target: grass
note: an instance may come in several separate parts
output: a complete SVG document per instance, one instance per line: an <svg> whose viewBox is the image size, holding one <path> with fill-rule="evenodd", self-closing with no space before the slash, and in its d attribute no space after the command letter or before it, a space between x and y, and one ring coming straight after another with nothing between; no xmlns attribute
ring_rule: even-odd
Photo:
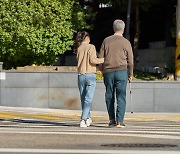
<svg viewBox="0 0 180 154"><path fill-rule="evenodd" d="M139 71L135 71L134 73L133 80L142 80L149 81L162 80L166 80L166 77L163 77L159 74L146 73Z"/></svg>

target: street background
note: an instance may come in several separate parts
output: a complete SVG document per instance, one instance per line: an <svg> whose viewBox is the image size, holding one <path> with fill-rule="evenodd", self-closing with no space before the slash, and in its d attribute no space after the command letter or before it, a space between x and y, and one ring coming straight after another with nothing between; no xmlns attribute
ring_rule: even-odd
<svg viewBox="0 0 180 154"><path fill-rule="evenodd" d="M52 153L102 153L141 154L141 153L148 154L148 153L155 154L155 153L172 154L180 153L180 113L132 113L127 112L125 118L126 128L118 128L114 127L110 128L108 126L108 118L106 112L99 112L93 111L92 113L93 125L87 128L80 128L79 126L81 111L77 110L48 109L36 108L9 107L0 106L0 153Z"/></svg>

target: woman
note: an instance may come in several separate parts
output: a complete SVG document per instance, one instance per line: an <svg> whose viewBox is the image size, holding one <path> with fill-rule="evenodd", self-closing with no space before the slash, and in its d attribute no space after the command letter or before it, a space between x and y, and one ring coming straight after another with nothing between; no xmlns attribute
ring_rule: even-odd
<svg viewBox="0 0 180 154"><path fill-rule="evenodd" d="M96 83L96 64L100 64L104 62L104 58L97 58L96 54L96 50L94 45L90 44L90 36L88 32L84 31L80 32L79 31L76 37L74 50L77 55L78 66L78 84L80 95L81 100L82 112L80 124L80 127L89 127L92 122L90 115L90 109L92 102L92 101L94 94Z"/></svg>

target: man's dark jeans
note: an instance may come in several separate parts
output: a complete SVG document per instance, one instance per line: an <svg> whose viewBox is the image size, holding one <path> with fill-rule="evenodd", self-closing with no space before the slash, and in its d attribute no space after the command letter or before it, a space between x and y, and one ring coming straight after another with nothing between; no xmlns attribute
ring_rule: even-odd
<svg viewBox="0 0 180 154"><path fill-rule="evenodd" d="M124 118L125 111L126 107L126 90L128 77L128 73L127 70L121 70L117 71L104 73L104 82L106 89L105 97L106 103L107 108L109 116L109 120L114 120L118 122L123 122ZM116 95L117 104L116 113L116 119L115 116L115 106L114 108L115 100L115 93Z"/></svg>

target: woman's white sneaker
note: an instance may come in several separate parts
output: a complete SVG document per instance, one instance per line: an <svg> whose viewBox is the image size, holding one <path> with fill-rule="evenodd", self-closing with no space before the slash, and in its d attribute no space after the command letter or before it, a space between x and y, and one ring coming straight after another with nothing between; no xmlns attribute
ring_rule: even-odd
<svg viewBox="0 0 180 154"><path fill-rule="evenodd" d="M85 120L81 120L80 123L80 127L85 128L83 127L87 127L86 121Z"/></svg>
<svg viewBox="0 0 180 154"><path fill-rule="evenodd" d="M88 127L91 125L92 121L91 117L90 119L89 117L86 121L87 128Z"/></svg>

